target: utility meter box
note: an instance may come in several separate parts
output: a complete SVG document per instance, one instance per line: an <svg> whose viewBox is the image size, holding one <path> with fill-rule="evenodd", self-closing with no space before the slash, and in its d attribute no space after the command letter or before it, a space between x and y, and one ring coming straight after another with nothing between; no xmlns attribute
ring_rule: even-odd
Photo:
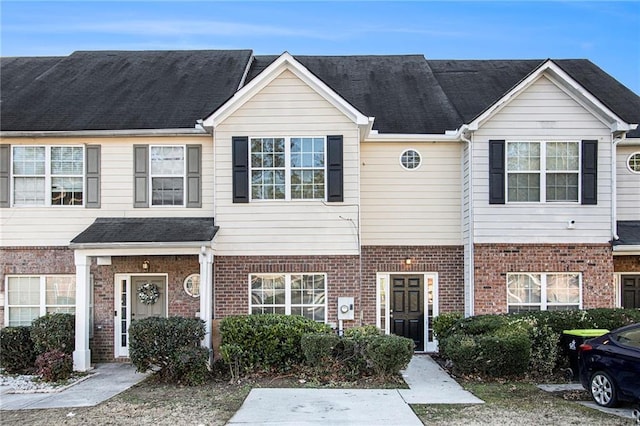
<svg viewBox="0 0 640 426"><path fill-rule="evenodd" d="M338 297L338 320L354 320L354 297Z"/></svg>

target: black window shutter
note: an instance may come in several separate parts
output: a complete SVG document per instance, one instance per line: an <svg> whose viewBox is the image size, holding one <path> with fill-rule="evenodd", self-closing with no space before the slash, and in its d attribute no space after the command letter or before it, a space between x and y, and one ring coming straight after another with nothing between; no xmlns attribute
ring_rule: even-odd
<svg viewBox="0 0 640 426"><path fill-rule="evenodd" d="M202 201L201 178L202 172L201 168L202 162L202 145L187 145L186 150L187 167L186 200L186 208L198 208L202 207Z"/></svg>
<svg viewBox="0 0 640 426"><path fill-rule="evenodd" d="M505 204L505 140L489 140L489 204Z"/></svg>
<svg viewBox="0 0 640 426"><path fill-rule="evenodd" d="M233 179L232 189L233 193L233 203L249 203L249 166L248 137L243 136L241 137L232 137L232 157L233 165L232 169Z"/></svg>
<svg viewBox="0 0 640 426"><path fill-rule="evenodd" d="M582 182L581 199L581 203L585 205L597 205L597 160L598 140L582 140L582 173L581 178Z"/></svg>
<svg viewBox="0 0 640 426"><path fill-rule="evenodd" d="M134 208L140 208L149 207L149 169L148 171L149 163L149 145L134 145Z"/></svg>
<svg viewBox="0 0 640 426"><path fill-rule="evenodd" d="M101 202L101 198L100 194L101 188L100 178L101 162L101 145L87 145L85 149L86 165L86 181L85 208L100 208Z"/></svg>
<svg viewBox="0 0 640 426"><path fill-rule="evenodd" d="M344 200L343 177L343 135L329 135L327 138L327 202L341 202Z"/></svg>
<svg viewBox="0 0 640 426"><path fill-rule="evenodd" d="M1 144L0 147L0 208L6 208L10 207L10 158L11 146L8 144Z"/></svg>

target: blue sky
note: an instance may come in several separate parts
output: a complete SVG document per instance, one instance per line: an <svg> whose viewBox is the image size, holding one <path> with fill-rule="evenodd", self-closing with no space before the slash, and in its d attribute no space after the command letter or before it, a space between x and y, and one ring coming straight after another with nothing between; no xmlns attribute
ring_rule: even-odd
<svg viewBox="0 0 640 426"><path fill-rule="evenodd" d="M299 55L392 54L419 53L433 59L481 59L588 58L640 95L640 0L615 2L577 1L522 2L512 1L487 2L483 1L337 2L284 1L232 2L201 1L189 2L162 1L122 2L74 1L70 2L48 1L42 2L1 0L1 56L66 55L76 50L239 49L253 49L256 54L278 54L284 51Z"/></svg>

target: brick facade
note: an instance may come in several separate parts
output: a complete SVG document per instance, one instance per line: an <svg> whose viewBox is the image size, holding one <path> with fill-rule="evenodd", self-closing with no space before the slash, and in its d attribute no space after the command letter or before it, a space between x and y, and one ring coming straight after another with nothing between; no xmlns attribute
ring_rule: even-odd
<svg viewBox="0 0 640 426"><path fill-rule="evenodd" d="M358 295L360 291L359 269L359 256L217 256L214 260L214 318L222 318L232 315L248 314L249 310L249 274L286 273L327 273L327 303L328 307L327 318L328 322L337 322L337 297L355 297L356 319L360 310L375 310L375 299L371 308L369 300L361 301Z"/></svg>
<svg viewBox="0 0 640 426"><path fill-rule="evenodd" d="M363 264L363 297L372 308L365 313L365 323L375 324L376 314L375 310L376 302L376 272L402 273L411 272L438 272L439 306L439 312L464 312L464 259L462 246L364 246L362 250ZM411 259L411 265L404 264L407 258Z"/></svg>
<svg viewBox="0 0 640 426"><path fill-rule="evenodd" d="M615 272L624 273L640 273L640 255L632 255L618 256L618 255L613 257L614 269Z"/></svg>
<svg viewBox="0 0 640 426"><path fill-rule="evenodd" d="M507 312L506 274L510 272L582 272L583 308L615 307L614 270L614 263L611 246L604 245L575 244L571 245L553 244L476 244L474 248L475 276L475 315Z"/></svg>

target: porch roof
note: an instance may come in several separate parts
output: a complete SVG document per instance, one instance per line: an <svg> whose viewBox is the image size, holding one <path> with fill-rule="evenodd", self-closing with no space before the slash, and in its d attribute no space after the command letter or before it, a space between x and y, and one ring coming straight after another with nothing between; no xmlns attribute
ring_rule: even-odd
<svg viewBox="0 0 640 426"><path fill-rule="evenodd" d="M617 221L617 231L619 239L612 243L616 246L623 245L627 245L640 246L640 220L636 221Z"/></svg>
<svg viewBox="0 0 640 426"><path fill-rule="evenodd" d="M154 217L152 218L98 218L87 228L72 240L70 246L75 247L113 244L168 243L210 243L220 227L215 226L213 217L196 218L188 217Z"/></svg>

